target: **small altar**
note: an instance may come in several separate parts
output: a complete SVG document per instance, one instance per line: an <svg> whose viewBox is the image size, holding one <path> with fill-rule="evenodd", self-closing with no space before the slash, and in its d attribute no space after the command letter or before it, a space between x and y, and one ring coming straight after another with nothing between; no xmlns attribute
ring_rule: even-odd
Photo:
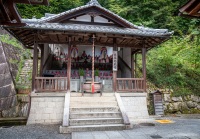
<svg viewBox="0 0 200 139"><path fill-rule="evenodd" d="M75 92L81 92L81 84L85 82L87 78L92 78L92 53L91 46L87 46L81 47L83 46L74 45L71 47L71 51L72 52L68 53L68 46L63 45L59 45L53 44L55 45L50 45L50 50L52 55L52 59L51 62L44 71L43 69L43 77L47 77L58 78L58 80L52 81L52 85L47 82L46 86L49 86L49 88L53 88L61 90L65 90L67 82L67 79L66 81L68 75L67 71L69 56L70 54L71 59L70 66L71 64L70 79L70 91ZM105 47L95 46L94 68L95 83L96 82L98 82L102 84L102 90L106 92L107 91L112 91L112 85L113 73L112 69L113 63L113 48L109 47ZM57 85L53 85L54 82Z"/></svg>

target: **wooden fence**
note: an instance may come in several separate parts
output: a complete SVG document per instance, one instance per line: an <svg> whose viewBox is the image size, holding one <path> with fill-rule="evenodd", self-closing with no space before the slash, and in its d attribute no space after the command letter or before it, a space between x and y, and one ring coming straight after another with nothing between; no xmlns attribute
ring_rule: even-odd
<svg viewBox="0 0 200 139"><path fill-rule="evenodd" d="M36 77L35 80L35 88L36 92L40 92L51 91L49 92L53 91L51 92L60 91L66 91L67 89L67 77Z"/></svg>
<svg viewBox="0 0 200 139"><path fill-rule="evenodd" d="M145 86L146 83L143 78L117 78L117 92L145 92L146 90Z"/></svg>

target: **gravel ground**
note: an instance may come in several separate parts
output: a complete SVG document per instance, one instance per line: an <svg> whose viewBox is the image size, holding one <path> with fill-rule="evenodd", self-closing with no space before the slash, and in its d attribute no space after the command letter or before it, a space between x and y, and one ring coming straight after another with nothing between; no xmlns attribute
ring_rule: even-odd
<svg viewBox="0 0 200 139"><path fill-rule="evenodd" d="M4 128L0 127L0 139L71 139L71 134L59 134L59 126L61 125L28 125L26 126L14 126L10 128Z"/></svg>

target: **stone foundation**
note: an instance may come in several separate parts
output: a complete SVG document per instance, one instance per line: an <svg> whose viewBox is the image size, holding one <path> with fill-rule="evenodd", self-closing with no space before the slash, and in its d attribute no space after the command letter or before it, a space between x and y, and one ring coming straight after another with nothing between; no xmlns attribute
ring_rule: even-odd
<svg viewBox="0 0 200 139"><path fill-rule="evenodd" d="M120 93L121 98L125 108L127 114L130 120L130 121L142 119L146 119L150 117L149 116L147 108L147 93Z"/></svg>
<svg viewBox="0 0 200 139"><path fill-rule="evenodd" d="M31 107L29 117L27 123L28 124L61 124L63 119L64 101L65 97L65 93L34 93L32 94L31 95Z"/></svg>

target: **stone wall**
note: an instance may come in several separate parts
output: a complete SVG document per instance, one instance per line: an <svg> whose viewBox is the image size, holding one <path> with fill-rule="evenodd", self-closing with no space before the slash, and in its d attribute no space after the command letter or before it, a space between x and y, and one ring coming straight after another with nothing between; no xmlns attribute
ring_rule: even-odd
<svg viewBox="0 0 200 139"><path fill-rule="evenodd" d="M169 113L185 114L189 114L200 113L200 97L198 96L191 95L176 97L172 97L172 94L170 93L163 92L163 96L164 104L163 102L165 112L166 114Z"/></svg>
<svg viewBox="0 0 200 139"><path fill-rule="evenodd" d="M17 96L17 104L15 106L8 109L2 110L1 114L2 118L6 118L11 117L9 118L18 117L28 117L29 103L29 95L25 94L22 95L22 94L18 95Z"/></svg>
<svg viewBox="0 0 200 139"><path fill-rule="evenodd" d="M0 42L0 118L17 117L27 117L28 113L29 101L29 96L25 94L26 95L17 95L17 93L15 87L15 81L18 71L18 63L20 60L21 50L11 45L4 43Z"/></svg>
<svg viewBox="0 0 200 139"><path fill-rule="evenodd" d="M28 119L27 124L61 124L61 123L63 119L64 101L65 97L65 93L32 93L31 96L31 107L30 114Z"/></svg>
<svg viewBox="0 0 200 139"><path fill-rule="evenodd" d="M18 60L17 54L15 52L15 48L6 44L4 44L0 42L0 117L3 117L2 112L3 114L3 110L6 110L15 108L17 104L16 90L15 89L14 83L13 76L16 76L16 72L17 68L16 64L9 63L11 59ZM10 52L12 53L9 53Z"/></svg>

